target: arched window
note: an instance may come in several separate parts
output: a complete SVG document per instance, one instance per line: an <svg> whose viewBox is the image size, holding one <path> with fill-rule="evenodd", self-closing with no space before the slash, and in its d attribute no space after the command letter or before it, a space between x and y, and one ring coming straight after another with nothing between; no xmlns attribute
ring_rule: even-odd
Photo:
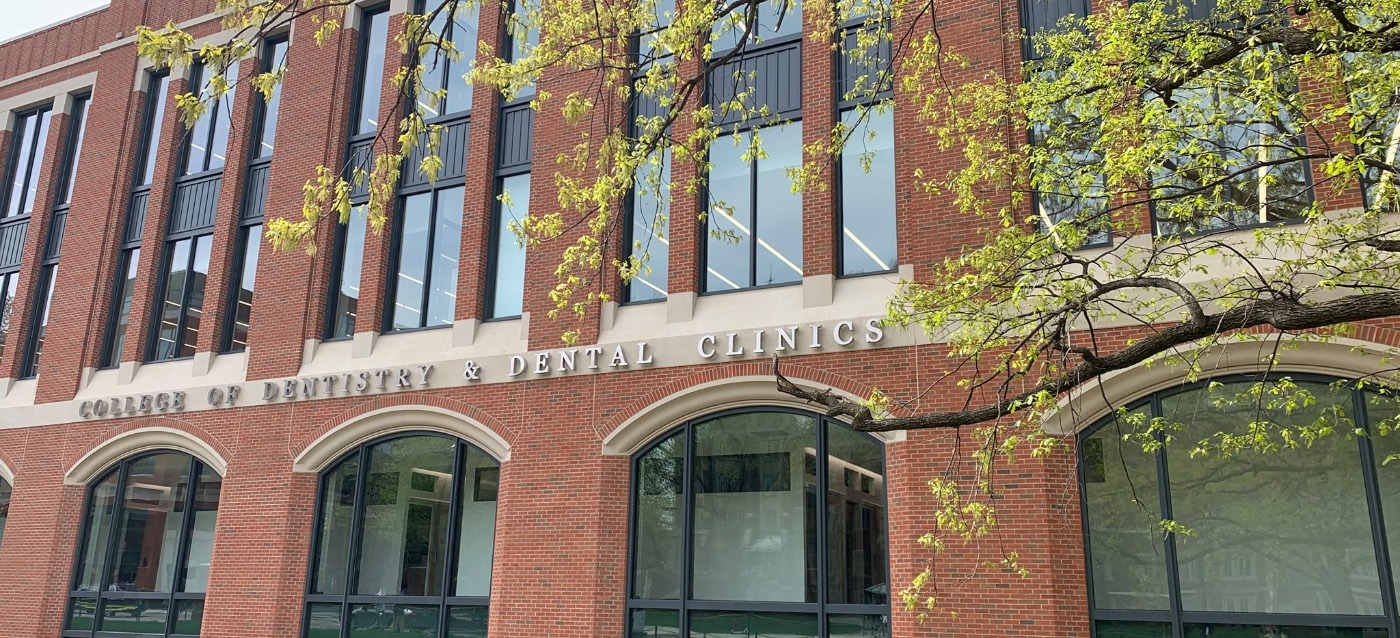
<svg viewBox="0 0 1400 638"><path fill-rule="evenodd" d="M1129 407L1129 413L1161 418L1168 444L1145 453L1141 438L1124 436L1143 430L1134 418L1110 418L1081 434L1079 441L1091 610L1095 638L1162 637L1378 638L1393 635L1396 625L1394 546L1400 539L1400 464L1382 465L1386 457L1400 453L1400 436L1351 436L1354 427L1375 432L1377 423L1397 417L1395 401L1324 378L1292 375L1288 382L1269 386L1283 394L1242 400L1258 378L1237 377L1156 393ZM1219 432L1244 435L1255 422L1292 426L1313 425L1335 427L1337 433L1292 449L1274 432L1278 451L1192 454L1198 442ZM1286 409L1280 403L1299 395L1285 383L1294 383L1317 399L1313 403L1294 399ZM1161 520L1174 520L1194 534L1162 534Z"/></svg>
<svg viewBox="0 0 1400 638"><path fill-rule="evenodd" d="M3 536L7 520L12 491L12 487L4 478L0 477L0 542L3 542Z"/></svg>
<svg viewBox="0 0 1400 638"><path fill-rule="evenodd" d="M467 442L437 435L411 434L377 440L356 448L322 474L313 546L304 635L308 638L354 638L384 635L431 638L478 638L485 637L494 541L499 462Z"/></svg>
<svg viewBox="0 0 1400 638"><path fill-rule="evenodd" d="M85 637L133 633L145 636L199 636L222 478L210 468L186 453L160 452L129 458L90 485L64 632L65 637Z"/></svg>
<svg viewBox="0 0 1400 638"><path fill-rule="evenodd" d="M849 430L836 421L803 412L771 409L727 413L693 421L639 453L634 459L628 615L629 637L724 635L803 637L888 636L889 595L883 447L872 437Z"/></svg>

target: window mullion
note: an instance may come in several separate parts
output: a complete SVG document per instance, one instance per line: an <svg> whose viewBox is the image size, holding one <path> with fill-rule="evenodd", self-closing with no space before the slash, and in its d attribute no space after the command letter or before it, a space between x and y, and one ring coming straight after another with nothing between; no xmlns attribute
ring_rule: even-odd
<svg viewBox="0 0 1400 638"><path fill-rule="evenodd" d="M749 137L748 144L748 152L752 155L749 169L750 187L748 207L748 220L750 251L749 274L748 287L753 287L758 285L757 271L758 267L757 262L759 254L758 233L758 189L759 185L758 172L758 153L756 148L758 137L756 127L745 134Z"/></svg>
<svg viewBox="0 0 1400 638"><path fill-rule="evenodd" d="M1174 638L1182 638L1184 630L1181 620L1180 574L1177 562L1175 534L1164 534L1164 555L1166 562L1168 583L1169 607L1172 619L1172 630ZM1159 491L1159 505L1163 520L1173 520L1173 516L1166 450L1166 445L1161 445L1155 454L1157 477L1157 483ZM1151 415L1160 418L1163 412L1160 395L1154 395L1150 404ZM1159 443L1165 443L1160 432L1155 435Z"/></svg>
<svg viewBox="0 0 1400 638"><path fill-rule="evenodd" d="M1375 456L1370 435L1371 431L1364 391L1352 389L1353 410L1355 422L1366 428L1368 436L1358 437L1365 494L1371 517L1371 528L1380 588L1381 598L1391 635L1395 635L1397 628L1397 612L1393 577L1383 507L1374 460Z"/></svg>
<svg viewBox="0 0 1400 638"><path fill-rule="evenodd" d="M419 327L426 327L428 322L429 305L433 280L432 266L433 262L438 218L438 198L440 191L433 191L429 196L428 234L424 252L423 286L420 295Z"/></svg>

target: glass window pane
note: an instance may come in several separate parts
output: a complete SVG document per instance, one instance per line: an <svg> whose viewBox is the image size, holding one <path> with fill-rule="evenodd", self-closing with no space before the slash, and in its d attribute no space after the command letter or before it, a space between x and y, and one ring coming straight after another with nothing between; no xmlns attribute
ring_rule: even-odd
<svg viewBox="0 0 1400 638"><path fill-rule="evenodd" d="M23 376L30 377L37 376L40 357L41 357L52 300L56 276L57 265L44 266L42 271L40 289L44 291L43 304L40 309L31 339L32 347Z"/></svg>
<svg viewBox="0 0 1400 638"><path fill-rule="evenodd" d="M1341 628L1268 625L1247 625L1215 623L1211 624L1188 624L1184 626L1184 637L1189 638L1384 638L1389 634L1385 629L1367 628Z"/></svg>
<svg viewBox="0 0 1400 638"><path fill-rule="evenodd" d="M227 146L230 129L230 117L232 113L232 106L236 103L235 89L237 85L238 73L238 62L234 61L225 71L224 77L229 88L222 98L213 104L210 109L213 114L213 127L210 140L209 161L206 170L215 170L223 168L227 160Z"/></svg>
<svg viewBox="0 0 1400 638"><path fill-rule="evenodd" d="M189 274L190 279L184 311L184 327L178 356L186 357L195 355L202 316L202 307L208 272L212 239L212 235L205 235L195 239L192 268Z"/></svg>
<svg viewBox="0 0 1400 638"><path fill-rule="evenodd" d="M629 301L642 301L665 298L667 294L668 273L670 193L670 149L651 155L656 164L644 164L637 172L632 201L631 249L632 255L645 260L646 265L629 284L627 293Z"/></svg>
<svg viewBox="0 0 1400 638"><path fill-rule="evenodd" d="M752 196L750 134L744 133L735 138L723 136L710 146L709 201L707 236L705 290L710 292L745 288L752 285L749 274L751 261Z"/></svg>
<svg viewBox="0 0 1400 638"><path fill-rule="evenodd" d="M459 548L454 596L489 596L493 558L500 466L498 461L476 448L468 446L463 465L464 473L461 479L461 524L458 533Z"/></svg>
<svg viewBox="0 0 1400 638"><path fill-rule="evenodd" d="M1174 519L1197 533L1194 539L1176 535L1183 610L1347 615L1383 613L1374 551L1356 441L1337 435L1322 438L1310 448L1260 454L1246 450L1228 459L1214 455L1190 459L1191 445L1168 445L1167 452ZM1250 423L1269 419L1284 425L1310 425L1322 418L1332 422L1342 433L1350 430L1351 395L1347 392L1334 393L1326 384L1300 383L1314 394L1318 404L1284 414L1281 409L1260 415L1252 401L1231 400L1252 384L1245 382L1163 398L1163 415L1169 422L1187 424L1181 441L1191 442L1218 432L1243 434ZM1290 512L1307 512L1306 516L1281 515ZM1346 420L1338 421L1335 405Z"/></svg>
<svg viewBox="0 0 1400 638"><path fill-rule="evenodd" d="M135 248L124 252L124 268L119 278L116 302L116 313L111 334L109 336L110 344L104 366L117 366L122 359L125 335L131 312L131 307L135 286L135 280L140 258L140 248Z"/></svg>
<svg viewBox="0 0 1400 638"><path fill-rule="evenodd" d="M833 614L828 616L828 638L886 638L890 636L889 617L885 615L861 615Z"/></svg>
<svg viewBox="0 0 1400 638"><path fill-rule="evenodd" d="M280 101L281 81L273 86L270 98L265 103L261 112L261 131L260 142L254 150L254 158L270 157L273 153L275 139L280 109ZM285 69L288 41L284 39L273 43L267 48L267 59L263 60L264 69L269 72L280 67Z"/></svg>
<svg viewBox="0 0 1400 638"><path fill-rule="evenodd" d="M433 239L426 326L452 325L455 313L458 268L462 235L462 222L464 190L461 186L440 191L436 194Z"/></svg>
<svg viewBox="0 0 1400 638"><path fill-rule="evenodd" d="M92 487L89 498L89 504L85 520L86 527L82 539L83 544L80 549L74 587L78 591L98 592L102 587L101 578L112 528L112 517L117 504L117 493L118 473L114 470Z"/></svg>
<svg viewBox="0 0 1400 638"><path fill-rule="evenodd" d="M754 45L775 38L801 32L802 8L800 0L766 0L752 8L757 11L754 29L746 42ZM726 19L716 22L712 30L712 41L716 52L724 51L744 43L742 39L744 34L746 17L742 9L732 14Z"/></svg>
<svg viewBox="0 0 1400 638"><path fill-rule="evenodd" d="M17 321L18 317L13 317L13 304L17 295L18 273L10 273L5 275L0 275L0 360L3 360L8 334L10 330L12 318Z"/></svg>
<svg viewBox="0 0 1400 638"><path fill-rule="evenodd" d="M757 158L757 185L754 229L757 239L755 285L766 285L801 281L802 275L802 195L793 191L793 183L786 171L799 168L802 163L802 128L800 121L782 126L764 128L756 133L757 142L766 156Z"/></svg>
<svg viewBox="0 0 1400 638"><path fill-rule="evenodd" d="M817 638L819 622L816 614L765 612L719 611L695 611L690 614L690 638L708 638L712 636L728 636L733 635L770 638Z"/></svg>
<svg viewBox="0 0 1400 638"><path fill-rule="evenodd" d="M109 569L108 591L147 592L170 592L175 580L176 562L184 520L184 500L190 473L191 456L182 454L162 453L143 457L130 463L113 559Z"/></svg>
<svg viewBox="0 0 1400 638"><path fill-rule="evenodd" d="M189 130L183 132L185 139L186 164L182 174L187 175L202 172L206 167L209 157L209 136L212 122L217 115L217 109L206 103L206 110ZM205 65L199 64L193 69L190 87L191 92L199 92L201 99L207 99L209 95L207 88L208 79Z"/></svg>
<svg viewBox="0 0 1400 638"><path fill-rule="evenodd" d="M259 224L244 229L242 241L243 249L238 270L238 278L235 283L237 288L233 298L232 320L227 351L234 352L242 351L246 349L256 273L262 239L263 226Z"/></svg>
<svg viewBox="0 0 1400 638"><path fill-rule="evenodd" d="M78 98L74 104L72 116L72 126L75 126L65 170L66 172L64 194L61 203L70 203L72 200L77 171L81 155L81 150L85 135L89 106L92 101L88 98Z"/></svg>
<svg viewBox="0 0 1400 638"><path fill-rule="evenodd" d="M169 601L158 599L108 599L103 602L100 632L117 632L165 635L169 616Z"/></svg>
<svg viewBox="0 0 1400 638"><path fill-rule="evenodd" d="M181 591L191 593L203 593L207 591L212 552L212 547L222 483L222 477L206 466L201 466L198 488L194 495L193 511L194 517L190 529L190 536L187 541L189 547L184 581Z"/></svg>
<svg viewBox="0 0 1400 638"><path fill-rule="evenodd" d="M311 592L317 594L344 594L346 590L346 581L353 522L353 512L359 469L359 453L349 457L324 476L321 492L320 517L318 523L317 554L313 564Z"/></svg>
<svg viewBox="0 0 1400 638"><path fill-rule="evenodd" d="M828 525L827 548L828 602L839 604L889 604L887 543L883 448L868 437L834 424L827 424L827 507Z"/></svg>
<svg viewBox="0 0 1400 638"><path fill-rule="evenodd" d="M452 18L452 39L455 47L462 55L461 59L451 63L446 77L447 99L443 113L456 113L470 110L474 87L463 78L475 65L479 35L478 29L480 5L474 3L469 7L459 3Z"/></svg>
<svg viewBox="0 0 1400 638"><path fill-rule="evenodd" d="M354 334L358 310L358 303L367 224L367 206L361 205L353 208L348 223L338 230L338 239L342 244L339 278L335 299L335 311L333 315L329 337L348 337Z"/></svg>
<svg viewBox="0 0 1400 638"><path fill-rule="evenodd" d="M733 600L811 602L817 601L815 476L808 480L806 455L814 454L816 442L816 418L796 414L755 412L719 418L696 426L693 475L694 503L692 530L693 598L705 600Z"/></svg>
<svg viewBox="0 0 1400 638"><path fill-rule="evenodd" d="M448 548L451 479L457 446L449 439L430 436L410 436L387 441L368 448L369 462L366 479L362 542L360 548L357 594L366 595L438 596L443 594L443 570Z"/></svg>
<svg viewBox="0 0 1400 638"><path fill-rule="evenodd" d="M1095 632L1096 638L1171 638L1172 634L1171 624L1118 621L1100 621L1095 624ZM1256 633L1248 638L1260 638L1260 634Z"/></svg>
<svg viewBox="0 0 1400 638"><path fill-rule="evenodd" d="M306 638L341 638L342 632L342 606L337 603L313 603L308 605L307 614L307 627Z"/></svg>
<svg viewBox="0 0 1400 638"><path fill-rule="evenodd" d="M8 168L9 180L7 191L8 202L3 216L7 217L21 214L25 201L25 189L28 179L28 163L32 156L35 126L40 113L33 113L17 119L14 125L13 139L17 141L18 147L13 156Z"/></svg>
<svg viewBox="0 0 1400 638"><path fill-rule="evenodd" d="M393 330L416 328L423 326L423 294L426 277L426 263L431 221L432 193L424 193L404 198L402 205L398 267L394 283L396 292L395 304L393 312Z"/></svg>
<svg viewBox="0 0 1400 638"><path fill-rule="evenodd" d="M193 240L185 239L170 244L169 253L167 257L163 302L159 307L157 336L154 360L162 360L175 357L179 349L178 336L178 323L183 313L184 293L187 280L189 276L189 258Z"/></svg>
<svg viewBox="0 0 1400 638"><path fill-rule="evenodd" d="M204 604L204 600L177 600L175 604L175 615L173 633L184 635L198 635L202 628L202 617Z"/></svg>
<svg viewBox="0 0 1400 638"><path fill-rule="evenodd" d="M347 638L383 638L390 636L411 638L415 637L434 638L438 635L441 611L441 607L422 605L398 605L374 603L350 605L350 631L346 634Z"/></svg>
<svg viewBox="0 0 1400 638"><path fill-rule="evenodd" d="M68 614L63 628L71 630L89 631L94 629L96 610L98 599L94 598L76 598L70 599Z"/></svg>
<svg viewBox="0 0 1400 638"><path fill-rule="evenodd" d="M445 51L432 47L418 62L423 68L421 81L422 89L418 98L418 108L422 109L424 118L431 119L446 113L445 106L435 95L445 87L446 78L450 77L450 68L451 64ZM438 3L429 3L427 14L431 16L437 11L428 26L430 32L445 39L451 39L449 8Z"/></svg>
<svg viewBox="0 0 1400 638"><path fill-rule="evenodd" d="M523 313L525 269L525 247L519 244L518 237L509 227L512 222L519 223L529 215L530 177L529 173L505 178L500 182L501 193L495 229L494 254L494 277L489 318L515 317Z"/></svg>
<svg viewBox="0 0 1400 638"><path fill-rule="evenodd" d="M487 634L489 610L486 606L470 606L468 607L452 607L449 611L449 617L448 638L486 638Z"/></svg>
<svg viewBox="0 0 1400 638"><path fill-rule="evenodd" d="M1386 424L1393 428L1400 413L1400 407L1393 398L1379 398L1368 392L1366 407L1371 435L1370 441L1374 458L1376 476L1394 584L1400 585L1400 533L1400 461L1385 462L1393 455L1400 455L1400 433L1392 430L1383 436L1378 435L1376 426Z"/></svg>
<svg viewBox="0 0 1400 638"><path fill-rule="evenodd" d="M10 504L12 495L12 486L2 478L0 478L0 543L3 543L3 535L6 524Z"/></svg>
<svg viewBox="0 0 1400 638"><path fill-rule="evenodd" d="M682 524L684 453L684 434L683 430L661 442L638 460L636 471L635 529L634 548L633 598L645 599L677 599L681 596L682 574Z"/></svg>
<svg viewBox="0 0 1400 638"><path fill-rule="evenodd" d="M1095 605L1101 609L1169 609L1167 565L1160 523L1161 515L1155 453L1145 453L1139 443L1122 441L1128 426L1110 422L1080 443L1084 476L1085 512L1089 529L1089 550Z"/></svg>
<svg viewBox="0 0 1400 638"><path fill-rule="evenodd" d="M360 41L364 47L359 56L363 66L359 77L360 97L356 110L357 118L352 128L353 134L367 134L377 130L387 41L388 15L383 11L364 13L361 28L366 36Z"/></svg>
<svg viewBox="0 0 1400 638"><path fill-rule="evenodd" d="M680 634L680 612L673 610L631 610L628 638L678 638Z"/></svg>
<svg viewBox="0 0 1400 638"><path fill-rule="evenodd" d="M895 174L893 140L893 113L891 108L867 111L863 120L857 110L846 111L842 117L843 126L852 131L841 156L841 196L842 274L849 275L890 271L897 267L895 200Z"/></svg>
<svg viewBox="0 0 1400 638"><path fill-rule="evenodd" d="M162 75L153 82L153 89L148 95L148 111L151 115L147 122L146 131L146 136L143 142L142 152L144 160L144 167L136 186L148 185L153 181L160 132L163 126L163 120L169 83L169 75Z"/></svg>

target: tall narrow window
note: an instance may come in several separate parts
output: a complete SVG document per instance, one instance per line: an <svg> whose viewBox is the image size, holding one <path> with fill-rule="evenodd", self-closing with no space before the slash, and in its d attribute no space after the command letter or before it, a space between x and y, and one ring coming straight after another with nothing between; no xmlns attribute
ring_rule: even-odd
<svg viewBox="0 0 1400 638"><path fill-rule="evenodd" d="M634 257L642 264L642 268L627 285L626 300L633 303L667 298L669 251L669 237L671 185L670 170L671 153L669 148L652 154L647 164L639 168L630 201L631 211L631 223L629 227L628 244Z"/></svg>
<svg viewBox="0 0 1400 638"><path fill-rule="evenodd" d="M876 440L824 417L792 411L757 410L727 413L690 422L633 458L633 502L627 624L630 636L684 636L729 635L825 638L889 635L889 572L883 447Z"/></svg>
<svg viewBox="0 0 1400 638"><path fill-rule="evenodd" d="M357 448L322 474L303 632L305 638L355 638L397 631L416 636L485 638L493 556L500 463L464 441L434 435L412 434L374 441Z"/></svg>
<svg viewBox="0 0 1400 638"><path fill-rule="evenodd" d="M196 636L200 633L222 478L205 464L183 453L161 452L128 459L91 484L62 636L76 638L126 633L144 636Z"/></svg>
<svg viewBox="0 0 1400 638"><path fill-rule="evenodd" d="M460 253L464 188L458 186L410 195L402 199L398 212L397 273L392 284L394 288L394 304L390 316L390 330L448 326L453 323L456 298L456 285Z"/></svg>
<svg viewBox="0 0 1400 638"><path fill-rule="evenodd" d="M889 272L897 268L897 244L895 198L894 129L891 70L891 45L888 32L880 21L887 19L885 15L852 14L870 7L851 7L842 2L838 6L845 20L836 54L839 74L838 116L845 138L839 163L838 188L840 207L837 232L839 273L844 276Z"/></svg>
<svg viewBox="0 0 1400 638"><path fill-rule="evenodd" d="M4 478L0 478L0 543L3 543L3 538L9 511L10 504L12 493L12 487Z"/></svg>
<svg viewBox="0 0 1400 638"><path fill-rule="evenodd" d="M540 35L540 9L538 5L532 8L526 5L533 0L510 0L510 9L505 26L505 62L515 62L529 55L538 44ZM536 91L533 82L520 88L515 97L515 102L531 99ZM533 16L526 15L533 12Z"/></svg>
<svg viewBox="0 0 1400 638"><path fill-rule="evenodd" d="M148 359L154 361L194 356L200 331L214 225L226 156L229 131L229 106L234 98L232 90L215 99L210 93L210 75L213 70L200 65L195 68L194 79L207 109L187 134L183 150L185 161L184 175L176 181L166 233L159 292ZM237 62L224 70L224 80L233 86L237 78Z"/></svg>
<svg viewBox="0 0 1400 638"><path fill-rule="evenodd" d="M62 176L58 183L58 191L44 248L43 263L37 288L42 300L33 310L22 370L22 376L28 378L37 376L51 309L60 253L68 214L72 199L75 177L87 120L87 113L90 100L86 97L77 97L71 105L71 123L63 157Z"/></svg>
<svg viewBox="0 0 1400 638"><path fill-rule="evenodd" d="M13 149L9 158L5 188L5 203L0 217L12 217L32 214L37 197L40 173L45 153L52 114L51 108L45 107L18 117L15 127Z"/></svg>
<svg viewBox="0 0 1400 638"><path fill-rule="evenodd" d="M259 100L255 124L258 143L250 150L251 156L247 170L246 191L241 212L239 234L231 276L225 319L226 323L220 348L224 352L239 352L246 349L251 315L254 284L260 251L270 169L275 143L278 116L280 111L280 81L267 101ZM288 41L284 36L264 43L261 56L262 72L267 73L284 71Z"/></svg>
<svg viewBox="0 0 1400 638"><path fill-rule="evenodd" d="M492 226L492 256L490 274L487 319L496 319L518 317L523 311L525 272L525 249L516 233L512 229L513 223L518 228L519 223L529 215L530 173L509 176L498 180L498 200Z"/></svg>
<svg viewBox="0 0 1400 638"><path fill-rule="evenodd" d="M435 49L419 62L424 68L423 91L419 98L419 104L424 110L424 118L430 120L462 113L471 110L473 87L462 77L473 68L477 53L480 6L474 2L470 7L459 0L428 0L426 11L431 18L430 27L433 33L451 42L461 57L455 61L445 52Z"/></svg>
<svg viewBox="0 0 1400 638"><path fill-rule="evenodd" d="M355 91L347 152L346 177L351 179L358 168L368 173L372 165L372 147L377 129L387 42L388 6L382 6L362 13ZM368 184L360 182L352 186L351 200L354 207L347 224L337 224L333 261L336 265L327 306L325 333L327 339L348 338L354 334L357 317L367 220Z"/></svg>
<svg viewBox="0 0 1400 638"><path fill-rule="evenodd" d="M151 185L154 175L158 143L163 124L169 81L168 73L153 74L147 84L146 103L144 111L143 134L137 162L138 169L133 185L122 235L122 240L107 323L101 359L102 367L115 367L122 361L126 333L130 317L135 279L141 253L141 244Z"/></svg>
<svg viewBox="0 0 1400 638"><path fill-rule="evenodd" d="M797 282L802 279L802 196L794 191L788 171L802 165L802 128L799 122L757 129L718 139L710 148L709 207L708 211L705 292L716 292Z"/></svg>

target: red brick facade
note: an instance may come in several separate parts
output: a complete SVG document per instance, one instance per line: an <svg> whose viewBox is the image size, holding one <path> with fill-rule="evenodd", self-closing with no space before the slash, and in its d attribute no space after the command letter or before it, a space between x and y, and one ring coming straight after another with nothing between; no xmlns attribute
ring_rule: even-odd
<svg viewBox="0 0 1400 638"><path fill-rule="evenodd" d="M156 427L174 429L202 442L226 463L202 632L205 638L301 636L318 475L294 470L294 463L321 437L361 414L392 407L430 406L461 415L505 440L511 454L501 467L489 630L494 638L625 635L631 457L604 453L607 438L632 417L691 389L772 372L765 355L697 360L597 374L531 376L482 385L454 384L298 401L259 401L263 381L435 362L410 352L386 365L378 358L409 336L379 336L370 358L356 358L350 343L316 344L322 334L333 254L261 251L247 354L220 355L217 329L200 334L197 360L141 364L149 330L181 129L172 97L188 88L178 69L172 79L122 370L97 370L138 147L146 72L130 33L139 24L182 23L200 37L219 31L212 0L114 0L109 7L0 45L0 101L12 115L65 94L91 94L92 102L38 379L17 381L28 321L12 321L0 377L0 465L15 475L13 498L0 552L0 635L16 638L55 638L61 634L86 488L67 479L72 468L107 442ZM935 614L922 622L894 601L892 635L1057 638L1090 634L1076 466L1067 450L1045 462L1025 462L1006 469L1000 535L977 548L957 546L937 559L940 602L957 616ZM302 24L292 32L266 219L300 217L303 184L318 166L342 162L358 33L345 29L319 47ZM875 387L894 397L915 397L912 410L956 407L951 393L922 393L948 366L944 349L907 337L868 347L805 349L785 360L787 375L861 396ZM896 108L899 262L915 278L977 236L945 198L928 196L912 178L915 170L941 175L959 162L958 150L939 150L907 107ZM929 556L915 541L934 526L926 481L950 468L970 467L954 432L916 433L886 444L891 589L897 591L921 570ZM754 309L725 318L703 312L715 297L702 298L662 336L684 341L704 334L748 333L778 325L832 325L879 315L881 283L836 280L833 305L803 309L804 286L742 293L724 306ZM456 320L481 319L499 96L478 90L470 137ZM962 79L1019 64L1019 46L1000 37L1019 28L1014 0L941 3L944 42L973 58ZM567 323L546 320L558 248L532 251L526 274L527 335L513 351L491 341L510 332L499 324L477 329L474 344L440 332L454 362L554 350ZM207 386L243 384L238 406L126 418L79 418L82 402L182 388L149 386L162 370L196 370L187 380L190 401L203 405ZM12 316L27 317L42 299L35 283L69 118L56 110ZM223 326L245 164L230 158L221 194L203 325ZM803 199L806 278L835 275L835 195L815 190ZM834 122L833 59L810 54L804 62L803 102L808 143ZM372 341L388 270L388 233L368 240L356 349ZM670 293L695 293L701 228L677 222L671 231ZM552 174L555 157L574 143L556 109L537 114L534 139L537 173ZM584 322L584 343L635 341L615 330L632 316L667 317L654 305L594 312ZM247 157L255 92L243 89L237 96L229 158ZM989 546L998 542L1019 552L1029 578L979 567ZM541 85L558 96L589 81L545 75ZM540 208L557 198L552 180L540 177L531 196ZM393 121L390 76L399 61L390 54L380 121ZM701 205L679 193L672 213L678 222L691 218ZM500 16L492 5L482 12L481 33L498 32ZM0 132L0 157L7 157L13 135ZM463 375L438 363L438 379ZM340 357L344 365L315 363L321 356ZM773 390L772 405L788 404Z"/></svg>

